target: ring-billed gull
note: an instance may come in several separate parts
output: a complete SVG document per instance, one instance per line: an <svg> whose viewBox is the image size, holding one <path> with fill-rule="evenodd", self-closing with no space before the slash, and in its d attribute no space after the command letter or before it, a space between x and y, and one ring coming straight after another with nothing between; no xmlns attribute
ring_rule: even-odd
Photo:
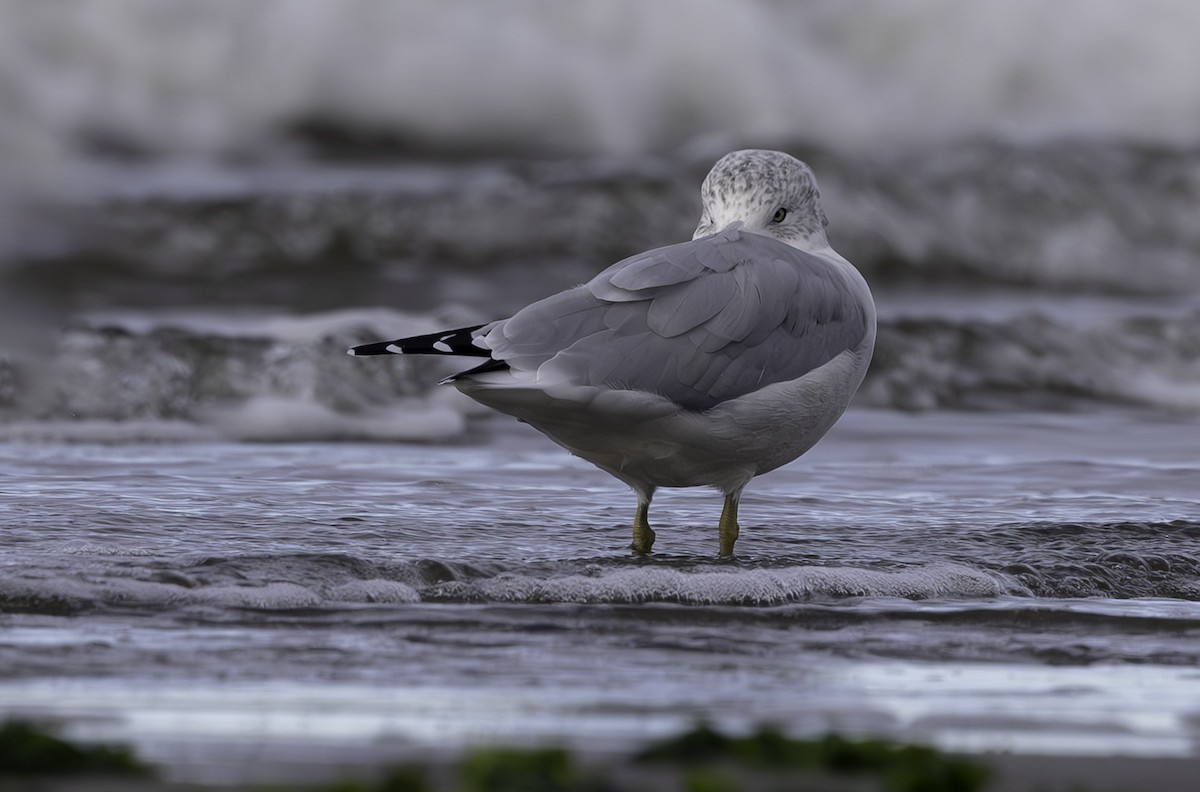
<svg viewBox="0 0 1200 792"><path fill-rule="evenodd" d="M731 556L739 531L737 516L740 494L752 478L790 462L812 447L840 417L866 373L875 341L875 308L868 286L857 270L829 246L816 181L808 165L782 152L743 149L720 158L702 184L703 213L692 240L647 251L614 264L586 283L529 305L511 317L482 325L355 347L349 354L448 354L485 358L482 364L444 380L477 401L530 424L562 446L629 485L637 495L632 547L638 554L650 553L655 537L647 516L656 487L711 486L725 494L719 525L719 555Z"/></svg>

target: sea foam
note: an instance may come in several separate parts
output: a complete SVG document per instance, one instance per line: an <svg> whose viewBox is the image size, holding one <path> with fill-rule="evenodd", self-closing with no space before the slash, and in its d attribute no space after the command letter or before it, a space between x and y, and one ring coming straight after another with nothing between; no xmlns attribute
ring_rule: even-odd
<svg viewBox="0 0 1200 792"><path fill-rule="evenodd" d="M1200 6L1165 0L1133 4L1112 0L986 0L982 2L829 0L803 3L709 0L561 4L524 1L463 7L434 0L270 3L216 2L183 6L128 0L102 4L10 3L0 37L6 75L4 146L12 162L51 162L66 149L203 156L239 154L279 155L298 136L342 136L352 145L381 140L460 151L509 149L631 153L668 149L707 136L741 139L805 139L836 147L893 145L968 135L1081 134L1183 143L1200 137L1200 53L1194 45Z"/></svg>
<svg viewBox="0 0 1200 792"><path fill-rule="evenodd" d="M999 596L1022 592L1024 587L1004 576L956 564L940 563L898 570L877 570L864 568L799 566L770 569L741 569L726 571L688 571L657 567L622 569L594 575L573 574L547 577L505 575L474 581L459 581L443 584L430 593L434 595L511 602L611 603L670 602L701 605L775 605L802 601L856 597L894 597L915 599Z"/></svg>

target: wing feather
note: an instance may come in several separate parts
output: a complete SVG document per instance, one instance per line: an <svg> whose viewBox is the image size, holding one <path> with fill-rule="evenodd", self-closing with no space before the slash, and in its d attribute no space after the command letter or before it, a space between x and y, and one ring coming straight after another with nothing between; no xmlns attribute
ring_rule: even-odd
<svg viewBox="0 0 1200 792"><path fill-rule="evenodd" d="M646 316L646 322L650 330L665 338L673 338L691 330L729 310L738 297L737 278L731 273L711 273L652 296Z"/></svg>
<svg viewBox="0 0 1200 792"><path fill-rule="evenodd" d="M513 371L534 376L540 381L656 392L688 409L703 410L776 382L795 379L861 343L870 322L861 297L832 262L795 249L773 238L735 230L655 250L618 262L585 285L534 303L507 320L493 324L482 338L495 359L506 362Z"/></svg>

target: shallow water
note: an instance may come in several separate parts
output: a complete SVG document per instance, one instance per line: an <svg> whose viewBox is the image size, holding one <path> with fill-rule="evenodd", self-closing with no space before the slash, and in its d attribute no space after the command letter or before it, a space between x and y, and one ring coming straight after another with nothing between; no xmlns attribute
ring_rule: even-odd
<svg viewBox="0 0 1200 792"><path fill-rule="evenodd" d="M633 498L623 487L514 422L486 418L481 442L452 445L354 444L7 444L0 446L6 550L0 572L0 713L52 714L81 735L127 738L189 778L252 776L246 745L287 753L308 742L326 752L288 756L292 766L356 750L553 740L621 750L704 717L735 729L770 720L800 734L835 729L931 740L947 747L1044 752L1179 755L1194 751L1200 707L1200 583L1198 465L1188 421L1117 409L1076 415L853 411L803 460L754 482L744 500L737 560L715 558L719 495L705 491L664 491L650 515L660 535L654 556L638 559L627 550Z"/></svg>

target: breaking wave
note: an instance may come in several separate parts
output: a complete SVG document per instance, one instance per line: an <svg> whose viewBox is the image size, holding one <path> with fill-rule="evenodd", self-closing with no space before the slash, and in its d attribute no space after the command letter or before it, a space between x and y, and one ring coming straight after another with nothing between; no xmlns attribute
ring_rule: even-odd
<svg viewBox="0 0 1200 792"><path fill-rule="evenodd" d="M430 560L382 565L347 557L283 556L269 557L202 559L189 564L149 562L144 565L94 565L86 574L55 578L11 575L0 581L0 611L73 612L98 608L130 608L154 611L211 607L226 610L272 611L340 608L361 604L406 604L424 602L620 604L662 602L696 605L765 606L851 598L976 599L1028 592L1023 585L1001 574L945 563L890 570L808 566L714 571L656 566L616 569L587 568L560 570L482 569Z"/></svg>
<svg viewBox="0 0 1200 792"><path fill-rule="evenodd" d="M89 201L62 207L54 218L55 243L14 263L15 283L46 295L45 302L65 309L148 306L281 306L302 311L377 304L426 311L451 301L487 310L512 309L588 278L627 255L690 237L699 214L698 185L719 151L692 157L612 163L584 160L520 164L495 161L464 165L316 166L293 170L238 167L215 171L121 170ZM851 158L822 149L793 149L812 164L820 179L833 245L856 265L877 289L917 284L925 288L1007 288L1136 296L1175 295L1200 291L1200 231L1191 208L1200 203L1200 170L1197 151L1079 142L1021 146L965 140L947 148L899 157Z"/></svg>
<svg viewBox="0 0 1200 792"><path fill-rule="evenodd" d="M766 607L865 600L975 602L1009 598L1036 600L1042 608L1055 600L1155 598L1200 601L1200 556L1174 547L1179 539L1191 540L1200 533L1200 523L1179 521L1157 525L1132 524L1090 525L1035 523L1005 527L1043 550L994 550L1002 559L984 565L948 560L916 565L860 566L806 565L777 559L765 565L716 564L670 559L547 562L522 565L433 559L379 561L343 554L273 554L209 557L110 556L95 548L74 544L61 547L67 567L60 571L45 557L37 569L12 570L0 580L0 612L68 613L113 608L166 612L201 609L225 612L342 610L367 605L394 606L418 603L614 605L656 603L708 606ZM1154 547L1124 550L1145 542L1155 536Z"/></svg>
<svg viewBox="0 0 1200 792"><path fill-rule="evenodd" d="M1083 134L1155 141L1194 141L1200 134L1200 62L1191 33L1200 25L1200 10L1184 1L1160 0L1133 5L1115 0L1072 0L1053 4L996 0L966 5L940 0L883 3L837 0L801 3L723 0L562 4L525 0L467 8L426 0L398 4L365 0L329 4L222 0L186 7L122 0L104 5L7 3L0 41L5 77L0 93L9 132L2 142L11 153L49 161L55 151L88 148L120 153L216 156L277 153L289 144L442 148L454 151L519 149L626 153L668 149L705 134L742 139L806 139L832 146L892 145L976 134L1025 135Z"/></svg>
<svg viewBox="0 0 1200 792"><path fill-rule="evenodd" d="M501 576L482 580L447 583L439 586L435 596L456 599L508 602L618 603L665 602L704 605L747 605L766 606L805 601L857 597L897 597L909 599L993 597L1021 591L1022 587L997 575L953 564L936 564L903 570L877 570L843 567L793 567L739 570L735 572L637 568L590 574L573 574L542 579L517 576Z"/></svg>
<svg viewBox="0 0 1200 792"><path fill-rule="evenodd" d="M298 318L244 321L214 317L195 322L135 320L74 325L63 334L49 361L0 361L0 440L62 439L84 441L233 439L251 441L363 440L443 441L468 433L471 417L484 411L452 389L435 384L456 368L454 361L415 357L358 360L343 354L349 346L366 341L428 331L453 324L448 318L375 311L349 311ZM1017 313L1007 318L900 318L881 321L875 360L855 404L898 409L1074 409L1103 404L1161 408L1187 413L1200 413L1200 316L1140 317L1077 324L1043 315Z"/></svg>

